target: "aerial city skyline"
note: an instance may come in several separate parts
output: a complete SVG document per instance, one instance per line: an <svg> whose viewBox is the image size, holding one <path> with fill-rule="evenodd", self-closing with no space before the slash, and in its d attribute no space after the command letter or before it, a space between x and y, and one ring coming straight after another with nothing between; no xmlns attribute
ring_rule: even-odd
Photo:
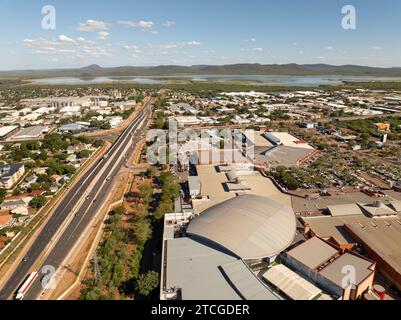
<svg viewBox="0 0 401 320"><path fill-rule="evenodd" d="M0 70L38 69L82 67L91 64L98 64L106 67L131 65L138 66L161 65L191 65L208 64L217 65L239 63L281 64L292 63L304 64L317 63L340 65L351 64L381 67L399 67L400 44L394 41L401 27L398 15L401 5L398 1L353 1L352 6L355 10L355 26L351 29L343 29L343 20L349 11L342 12L344 7L351 4L344 1L288 1L272 2L257 0L248 4L238 1L202 1L191 3L184 1L122 1L98 3L91 1L54 1L50 3L43 1L10 1L2 0L0 4L2 15L0 32L2 51L0 55ZM48 13L46 5L55 9L51 28L43 28L42 23Z"/></svg>
<svg viewBox="0 0 401 320"><path fill-rule="evenodd" d="M116 318L121 310L139 319L221 318L225 316L247 319L270 316L277 310L279 317L294 310L292 301L301 301L307 311L323 306L325 314L346 314L343 306L369 312L371 307L380 313L401 300L401 83L400 0L282 0L202 0L130 0L44 1L0 0L0 301L10 300L13 313L41 308L40 315L48 313L39 302L17 309L27 301L59 301L59 315L65 306L76 315L75 303L105 315L107 310ZM99 301L93 308L87 301Z"/></svg>

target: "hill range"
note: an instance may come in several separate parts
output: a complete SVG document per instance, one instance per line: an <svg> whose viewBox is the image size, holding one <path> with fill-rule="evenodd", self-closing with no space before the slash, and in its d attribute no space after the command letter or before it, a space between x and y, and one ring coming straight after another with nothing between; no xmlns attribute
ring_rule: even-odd
<svg viewBox="0 0 401 320"><path fill-rule="evenodd" d="M323 64L284 64L280 65L274 64L267 65L257 64L206 65L183 66L173 65L166 65L147 67L124 66L118 67L104 68L95 64L83 68L71 69L24 70L8 71L0 71L0 78L7 79L31 79L61 77L76 77L80 78L101 77L146 76L156 77L169 76L174 77L196 75L274 75L301 76L325 75L348 76L371 76L394 77L401 77L401 67L385 68L351 65L346 65L338 66Z"/></svg>

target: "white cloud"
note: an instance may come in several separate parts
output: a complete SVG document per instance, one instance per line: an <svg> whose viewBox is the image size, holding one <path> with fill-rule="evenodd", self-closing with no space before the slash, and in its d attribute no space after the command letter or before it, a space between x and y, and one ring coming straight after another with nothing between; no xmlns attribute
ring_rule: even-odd
<svg viewBox="0 0 401 320"><path fill-rule="evenodd" d="M246 39L245 42L252 42L253 43L257 41L256 38L249 38L251 39Z"/></svg>
<svg viewBox="0 0 401 320"><path fill-rule="evenodd" d="M102 40L106 40L110 34L109 32L104 31L100 31L99 33L98 31L98 35L97 39Z"/></svg>
<svg viewBox="0 0 401 320"><path fill-rule="evenodd" d="M58 40L63 43L73 43L76 41L64 35L59 35Z"/></svg>
<svg viewBox="0 0 401 320"><path fill-rule="evenodd" d="M262 48L253 48L254 51L261 52L265 50Z"/></svg>
<svg viewBox="0 0 401 320"><path fill-rule="evenodd" d="M93 58L97 58L112 55L112 48L103 47L98 45L93 41L89 41L82 37L79 37L75 40L68 37L64 35L60 35L56 40L50 40L42 38L31 39L29 38L25 39L23 42L26 46L35 49L32 53L39 54L50 54L61 60L66 58L70 58L81 59L86 57Z"/></svg>
<svg viewBox="0 0 401 320"><path fill-rule="evenodd" d="M170 43L155 45L150 45L150 47L164 49L173 49L192 48L201 46L201 43L196 41L191 41L189 42L182 42Z"/></svg>
<svg viewBox="0 0 401 320"><path fill-rule="evenodd" d="M76 39L77 45L82 44L95 44L95 42L90 40L88 40L83 37L79 37L77 38Z"/></svg>
<svg viewBox="0 0 401 320"><path fill-rule="evenodd" d="M154 22L150 21L144 21L142 20L137 22L131 21L118 21L118 24L122 25L128 28L138 28L143 30L150 29L154 27Z"/></svg>
<svg viewBox="0 0 401 320"><path fill-rule="evenodd" d="M101 21L92 20L90 19L83 23L80 23L78 29L79 31L88 32L96 31L101 30L109 30L111 26L112 25Z"/></svg>
<svg viewBox="0 0 401 320"><path fill-rule="evenodd" d="M53 41L42 38L30 39L32 38L27 38L23 40L23 43L29 47L34 48L54 48L54 50L56 46L60 46L62 43L58 41Z"/></svg>
<svg viewBox="0 0 401 320"><path fill-rule="evenodd" d="M370 50L383 50L384 48L380 46L373 46L368 49Z"/></svg>
<svg viewBox="0 0 401 320"><path fill-rule="evenodd" d="M196 41L190 41L192 42L188 42L187 41L186 46L190 47L194 47L201 46L201 43Z"/></svg>
<svg viewBox="0 0 401 320"><path fill-rule="evenodd" d="M129 50L132 49L136 49L139 47L135 45L123 45L122 48L125 49Z"/></svg>
<svg viewBox="0 0 401 320"><path fill-rule="evenodd" d="M324 50L330 50L328 51L334 50L334 47L332 46L328 46L324 47Z"/></svg>
<svg viewBox="0 0 401 320"><path fill-rule="evenodd" d="M123 45L122 48L126 50L132 51L134 54L138 54L142 52L141 51L139 47L135 45Z"/></svg>
<svg viewBox="0 0 401 320"><path fill-rule="evenodd" d="M169 28L176 26L176 22L175 21L171 21L170 20L166 21L163 25L164 27Z"/></svg>

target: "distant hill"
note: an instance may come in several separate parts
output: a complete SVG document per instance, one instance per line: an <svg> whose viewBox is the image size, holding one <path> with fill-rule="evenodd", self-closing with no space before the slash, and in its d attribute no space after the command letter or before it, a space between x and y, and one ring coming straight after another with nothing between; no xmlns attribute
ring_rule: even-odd
<svg viewBox="0 0 401 320"><path fill-rule="evenodd" d="M274 64L267 65L257 64L206 65L187 66L169 65L165 65L150 67L145 67L125 66L109 68L103 68L96 64L82 68L78 69L27 70L13 71L0 71L0 78L9 78L26 79L56 77L82 77L111 76L115 77L120 76L174 76L197 75L292 75L296 76L317 75L369 76L401 77L401 68L382 68L353 65L348 65L336 66L324 64L307 64L303 65L295 64L284 64L280 65Z"/></svg>
<svg viewBox="0 0 401 320"><path fill-rule="evenodd" d="M91 72L95 71L93 72L99 71L104 69L100 66L96 64L92 64L92 65L85 67L81 68L81 70Z"/></svg>

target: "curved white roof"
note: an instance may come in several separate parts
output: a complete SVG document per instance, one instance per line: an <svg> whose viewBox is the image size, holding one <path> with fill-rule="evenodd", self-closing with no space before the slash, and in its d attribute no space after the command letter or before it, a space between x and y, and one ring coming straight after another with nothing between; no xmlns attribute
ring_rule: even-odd
<svg viewBox="0 0 401 320"><path fill-rule="evenodd" d="M291 245L296 233L296 219L292 209L276 202L268 198L252 195L244 195L229 200L205 211L191 222L187 229L188 234L209 240L227 249L242 259L248 260L265 258L274 256L281 252Z"/></svg>

